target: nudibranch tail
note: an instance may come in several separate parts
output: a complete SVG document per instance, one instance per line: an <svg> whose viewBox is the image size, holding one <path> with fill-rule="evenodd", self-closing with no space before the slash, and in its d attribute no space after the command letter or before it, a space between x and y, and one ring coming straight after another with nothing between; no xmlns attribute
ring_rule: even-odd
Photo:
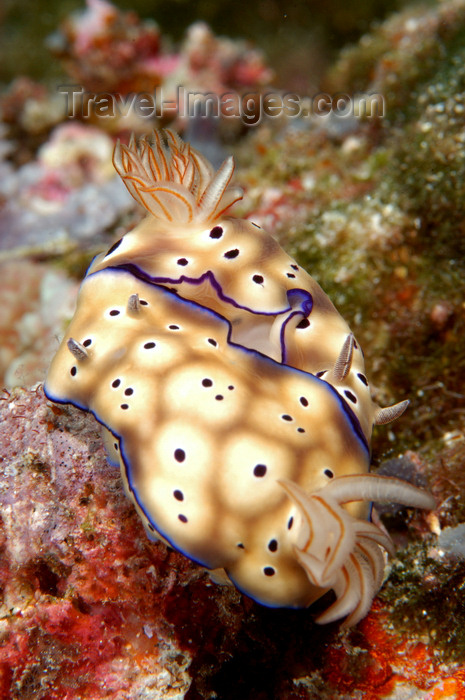
<svg viewBox="0 0 465 700"><path fill-rule="evenodd" d="M295 546L295 556L313 585L322 588L333 589L336 595L336 601L330 608L317 618L317 622L326 623L348 615L344 626L356 624L367 612L381 584L384 566L383 549L392 554L393 546L389 536L373 523L354 517L343 507L344 503L363 500L393 500L408 506L430 509L436 505L431 495L403 481L369 474L336 477L321 489L309 494L297 484L284 480L279 482L297 508L302 519Z"/></svg>
<svg viewBox="0 0 465 700"><path fill-rule="evenodd" d="M202 154L183 142L178 135L169 130L165 130L165 144L159 132L154 132L151 140L143 136L138 145L132 136L128 147L118 142L114 149L113 163L131 195L154 217L162 222L178 226L192 223L207 225L219 218L235 202L242 198L242 191L238 188L229 187L234 170L234 161L232 157L227 158L216 173L209 162Z"/></svg>

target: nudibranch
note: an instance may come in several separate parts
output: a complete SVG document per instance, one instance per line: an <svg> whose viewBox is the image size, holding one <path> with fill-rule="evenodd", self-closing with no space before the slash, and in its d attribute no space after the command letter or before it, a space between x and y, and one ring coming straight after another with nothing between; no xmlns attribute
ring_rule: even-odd
<svg viewBox="0 0 465 700"><path fill-rule="evenodd" d="M80 289L76 312L48 372L44 390L52 401L70 403L93 414L104 427L109 458L120 465L125 486L151 538L159 538L211 570L222 570L241 591L268 606L306 607L332 588L337 600L316 620L326 623L346 616L345 625L354 624L366 614L383 578L385 552L393 551L389 535L370 519L370 501L392 500L412 507L433 508L431 495L399 480L369 474L372 424L388 422L402 413L408 402L382 409L372 401L361 349L350 329L317 283L261 227L225 214L242 193L230 185L235 163L230 157L216 173L206 159L171 131L161 134L115 147L114 164L132 195L147 211L146 219L93 261Z"/></svg>

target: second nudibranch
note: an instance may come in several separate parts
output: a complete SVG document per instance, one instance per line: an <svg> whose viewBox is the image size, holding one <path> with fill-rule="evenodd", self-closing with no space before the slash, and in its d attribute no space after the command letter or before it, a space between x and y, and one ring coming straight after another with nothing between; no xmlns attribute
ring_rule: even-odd
<svg viewBox="0 0 465 700"><path fill-rule="evenodd" d="M381 409L372 400L362 352L351 330L320 287L260 226L225 214L242 193L230 186L234 165L228 158L216 174L206 159L169 130L165 142L160 134L115 149L114 164L133 197L148 211L145 219L93 262L82 285L75 314L50 369L44 389L50 399L91 411L107 430L106 440L111 458L120 463L125 486L151 537L158 537L210 569L222 569L238 588L265 605L305 607L332 588L337 600L317 620L324 623L345 616L351 625L365 615L382 581L385 551L393 551L389 536L369 519L369 501L391 500L415 507L431 508L435 504L428 494L406 483L369 474L369 445L373 423L385 423L401 414L408 402Z"/></svg>

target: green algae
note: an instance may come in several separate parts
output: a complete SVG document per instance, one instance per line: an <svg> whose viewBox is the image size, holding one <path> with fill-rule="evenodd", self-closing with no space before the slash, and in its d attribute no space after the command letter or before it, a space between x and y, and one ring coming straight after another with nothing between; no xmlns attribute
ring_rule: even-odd
<svg viewBox="0 0 465 700"><path fill-rule="evenodd" d="M410 638L420 638L429 644L433 645L444 660L464 662L465 656L465 563L464 559L442 558L437 555L431 556L434 551L432 538L423 544L413 544L399 552L396 560L393 564L389 578L378 596L389 606L390 618L395 627L395 633L403 639Z"/></svg>
<svg viewBox="0 0 465 700"><path fill-rule="evenodd" d="M361 91L381 93L385 97L386 113L390 128L396 124L401 125L411 120L416 110L415 104L418 96L434 82L441 65L447 66L457 50L463 48L465 27L465 7L463 3L451 1L438 4L433 2L407 8L403 11L394 15L362 37L357 45L345 47L327 75L327 87L331 92L343 91L351 93Z"/></svg>
<svg viewBox="0 0 465 700"><path fill-rule="evenodd" d="M334 90L380 92L385 96L387 110L384 119L361 122L356 132L335 137L312 125L312 129L298 128L277 137L264 129L253 137L246 158L238 157L248 168L244 173L245 184L261 193L272 187L281 190L289 211L276 226L276 234L290 253L318 280L358 336L366 354L369 376L375 388L375 397L382 405L408 397L413 402L408 412L391 428L377 430L374 442L375 455L387 455L440 439L443 434L464 425L465 409L462 387L465 362L465 140L463 129L465 110L465 3L447 2L424 9L404 10L364 36L357 46L344 51L327 80ZM297 179L303 187L291 186Z"/></svg>
<svg viewBox="0 0 465 700"><path fill-rule="evenodd" d="M432 79L418 87L410 96L411 119L399 130L395 123L393 134L389 139L392 152L391 165L387 171L387 179L397 191L399 202L412 216L420 217L419 239L427 242L425 253L435 259L450 256L453 251L462 262L465 249L464 227L465 207L465 136L463 132L463 122L465 111L465 47L463 45L446 58L442 58ZM465 27L461 43L465 45Z"/></svg>

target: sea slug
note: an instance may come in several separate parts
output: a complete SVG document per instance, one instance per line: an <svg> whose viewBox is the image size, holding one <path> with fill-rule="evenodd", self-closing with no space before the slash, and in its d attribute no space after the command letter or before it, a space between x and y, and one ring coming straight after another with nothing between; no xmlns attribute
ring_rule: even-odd
<svg viewBox="0 0 465 700"><path fill-rule="evenodd" d="M91 412L104 427L109 459L120 465L125 486L151 537L160 538L209 569L221 569L240 590L267 606L306 607L331 588L337 599L316 621L327 622L346 616L345 625L354 624L366 614L384 576L384 551L393 551L389 536L370 519L370 501L393 500L415 507L434 508L433 497L407 483L369 473L372 424L386 423L403 413L408 401L381 409L372 400L360 345L321 287L263 230L251 222L226 215L242 192L230 185L235 163L229 157L216 173L208 161L171 131L115 147L114 164L131 194L148 212L142 222L94 260L81 287L76 312L50 368L44 389L51 401L68 402Z"/></svg>

